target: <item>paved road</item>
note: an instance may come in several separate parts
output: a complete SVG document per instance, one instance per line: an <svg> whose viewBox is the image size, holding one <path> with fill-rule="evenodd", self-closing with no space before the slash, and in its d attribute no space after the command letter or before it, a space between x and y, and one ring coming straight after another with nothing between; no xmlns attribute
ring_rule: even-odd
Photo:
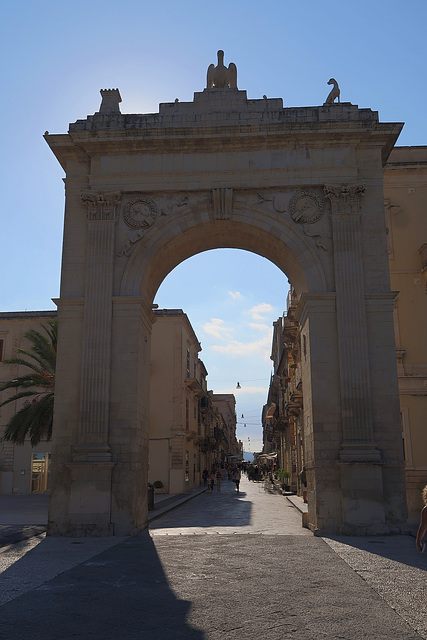
<svg viewBox="0 0 427 640"><path fill-rule="evenodd" d="M416 553L411 537L347 539L322 539L301 528L301 516L281 495L265 493L263 485L242 480L242 494L237 495L232 484L225 482L220 493L205 493L151 523L149 532L119 542L97 554L82 559L81 563L11 599L0 607L0 638L10 640L63 640L69 638L96 639L211 640L261 637L265 640L330 640L417 640L427 637L427 630L423 622L426 612L425 570L427 557ZM25 568L49 539L41 542L3 573L3 582L12 579L17 565ZM58 540L54 544L72 545L83 541Z"/></svg>

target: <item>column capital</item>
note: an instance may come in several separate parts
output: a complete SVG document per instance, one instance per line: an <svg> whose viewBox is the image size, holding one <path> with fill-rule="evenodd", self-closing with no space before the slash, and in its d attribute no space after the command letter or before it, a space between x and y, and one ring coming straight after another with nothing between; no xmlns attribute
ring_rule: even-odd
<svg viewBox="0 0 427 640"><path fill-rule="evenodd" d="M119 208L122 194L121 190L116 190L114 191L105 192L97 191L83 191L81 194L81 200L87 207L87 217L88 221L117 221Z"/></svg>
<svg viewBox="0 0 427 640"><path fill-rule="evenodd" d="M359 200L360 196L365 194L366 189L366 185L362 183L352 183L348 184L324 184L324 194L326 198L330 200L332 212L333 215L340 214L352 214L359 213Z"/></svg>

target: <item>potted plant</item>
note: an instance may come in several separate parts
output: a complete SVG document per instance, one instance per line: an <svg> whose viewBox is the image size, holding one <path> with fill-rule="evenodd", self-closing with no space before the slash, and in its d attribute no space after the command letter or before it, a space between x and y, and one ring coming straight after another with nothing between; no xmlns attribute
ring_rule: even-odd
<svg viewBox="0 0 427 640"><path fill-rule="evenodd" d="M157 490L157 493L163 493L162 489L164 488L162 481L158 480L156 480L153 484L154 489Z"/></svg>
<svg viewBox="0 0 427 640"><path fill-rule="evenodd" d="M288 481L290 476L290 472L289 472L284 469L277 469L275 473L276 477L280 480L282 490L288 491L290 490L290 486L287 481Z"/></svg>

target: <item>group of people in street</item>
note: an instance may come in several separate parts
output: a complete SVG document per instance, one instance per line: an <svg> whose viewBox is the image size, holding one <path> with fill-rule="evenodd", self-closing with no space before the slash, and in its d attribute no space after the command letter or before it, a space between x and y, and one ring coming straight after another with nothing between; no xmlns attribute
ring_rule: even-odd
<svg viewBox="0 0 427 640"><path fill-rule="evenodd" d="M205 468L202 473L203 482L204 486L208 488L208 492L213 492L216 484L216 491L220 493L223 479L226 477L235 483L237 493L240 489L241 470L238 465L224 465L224 467L216 466L210 472Z"/></svg>

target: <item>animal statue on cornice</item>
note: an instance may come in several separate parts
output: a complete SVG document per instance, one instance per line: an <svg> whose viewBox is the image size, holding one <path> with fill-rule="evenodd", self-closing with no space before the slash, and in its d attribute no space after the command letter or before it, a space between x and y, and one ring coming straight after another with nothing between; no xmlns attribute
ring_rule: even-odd
<svg viewBox="0 0 427 640"><path fill-rule="evenodd" d="M224 51L220 50L217 52L218 60L218 64L215 68L214 64L209 65L207 73L207 88L210 89L214 87L217 88L224 88L228 87L237 89L237 66L233 63L229 64L228 68L223 64L224 55Z"/></svg>
<svg viewBox="0 0 427 640"><path fill-rule="evenodd" d="M340 90L337 81L333 78L332 78L328 81L327 85L333 85L333 87L328 96L326 99L325 104L333 104L336 98L338 99L338 104L340 101Z"/></svg>

